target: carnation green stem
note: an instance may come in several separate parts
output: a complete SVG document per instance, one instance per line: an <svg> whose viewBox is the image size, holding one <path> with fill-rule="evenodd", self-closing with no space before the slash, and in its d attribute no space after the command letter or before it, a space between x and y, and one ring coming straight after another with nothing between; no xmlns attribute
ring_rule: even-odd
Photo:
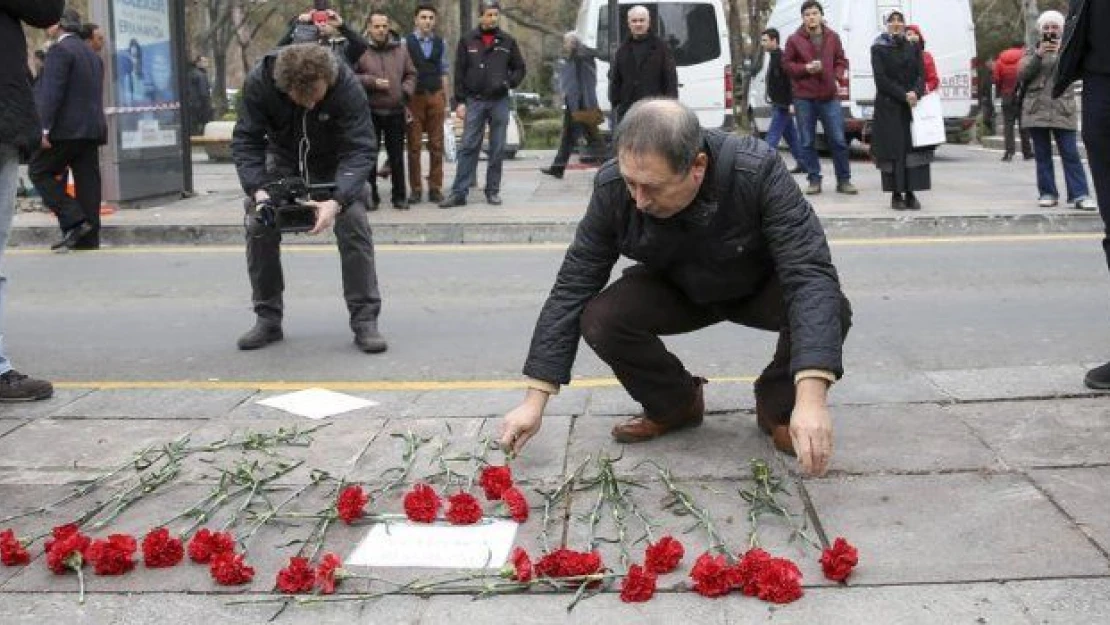
<svg viewBox="0 0 1110 625"><path fill-rule="evenodd" d="M85 600L85 588L84 577L82 569L79 565L75 570L78 578L79 586L79 604L84 604Z"/></svg>
<svg viewBox="0 0 1110 625"><path fill-rule="evenodd" d="M728 550L726 544L720 536L711 518L706 511L696 505L689 494L679 488L675 483L670 470L657 464L653 461L647 461L655 466L661 479L666 486L670 494L685 510L696 518L701 526L706 530L710 543L709 551L718 551L728 556L730 560L735 560L735 556Z"/></svg>

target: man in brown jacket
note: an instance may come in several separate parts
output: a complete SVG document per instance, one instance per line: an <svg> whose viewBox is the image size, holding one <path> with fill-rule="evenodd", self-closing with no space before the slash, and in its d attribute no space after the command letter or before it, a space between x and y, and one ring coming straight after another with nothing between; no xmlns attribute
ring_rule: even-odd
<svg viewBox="0 0 1110 625"><path fill-rule="evenodd" d="M389 27L389 17L379 11L373 11L368 20L369 49L360 57L356 71L359 80L367 91L373 123L378 135L378 142L384 142L391 174L391 199L393 208L401 210L409 208L405 185L404 146L406 130L405 102L414 92L416 80L416 70L405 46L393 37ZM371 210L377 209L381 203L377 187L376 163L369 176L369 180L373 193Z"/></svg>

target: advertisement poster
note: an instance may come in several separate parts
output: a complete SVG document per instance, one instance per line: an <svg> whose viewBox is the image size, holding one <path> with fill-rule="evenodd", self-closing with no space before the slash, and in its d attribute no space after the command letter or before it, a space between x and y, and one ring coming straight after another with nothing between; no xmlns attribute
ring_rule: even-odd
<svg viewBox="0 0 1110 625"><path fill-rule="evenodd" d="M169 0L113 0L113 41L116 76L117 112L120 116L121 146L125 150L178 145L177 134L180 118L176 76L173 67Z"/></svg>

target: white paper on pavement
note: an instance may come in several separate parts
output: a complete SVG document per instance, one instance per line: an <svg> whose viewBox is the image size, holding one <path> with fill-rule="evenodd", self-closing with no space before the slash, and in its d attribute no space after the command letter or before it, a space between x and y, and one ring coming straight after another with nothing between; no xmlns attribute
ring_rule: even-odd
<svg viewBox="0 0 1110 625"><path fill-rule="evenodd" d="M515 522L497 519L486 519L474 525L458 526L440 523L422 524L406 521L376 523L361 542L343 563L348 566L472 569L498 569L506 562L513 544L518 526Z"/></svg>
<svg viewBox="0 0 1110 625"><path fill-rule="evenodd" d="M256 402L261 405L279 409L300 416L315 420L319 420L354 410L378 405L378 402L319 388L313 388L272 397Z"/></svg>

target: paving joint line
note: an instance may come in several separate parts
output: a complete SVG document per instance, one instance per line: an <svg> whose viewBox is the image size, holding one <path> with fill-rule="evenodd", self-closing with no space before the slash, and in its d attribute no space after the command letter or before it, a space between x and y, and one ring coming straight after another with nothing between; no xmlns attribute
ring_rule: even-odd
<svg viewBox="0 0 1110 625"><path fill-rule="evenodd" d="M1022 475L1034 489L1053 505L1064 518L1071 523L1074 528L1080 533L1095 550L1101 554L1108 564L1110 564L1110 551L1103 547L1087 529L1087 524L1081 523L1057 501L1055 497L1026 471L1021 471Z"/></svg>

